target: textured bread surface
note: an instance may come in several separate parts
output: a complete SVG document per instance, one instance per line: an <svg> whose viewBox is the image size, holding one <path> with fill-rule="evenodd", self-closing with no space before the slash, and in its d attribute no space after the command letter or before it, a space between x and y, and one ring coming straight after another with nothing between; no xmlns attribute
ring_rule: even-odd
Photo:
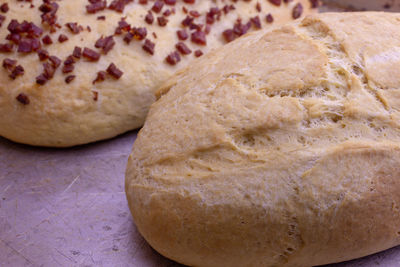
<svg viewBox="0 0 400 267"><path fill-rule="evenodd" d="M196 59L194 52L200 50L205 53L226 43L221 32L233 27L239 18L243 24L258 15L262 27L266 28L293 20L293 10L297 4L302 4L303 15L312 12L310 0L293 1L276 6L267 1L260 1L259 9L256 8L256 1L224 1L198 0L193 4L187 4L180 0L174 5L165 4L159 13L152 11L154 21L151 25L145 22L145 17L156 1L148 1L146 5L136 1L128 2L122 13L107 9L91 14L87 13L86 6L90 4L88 0L71 0L55 1L59 6L56 14L58 26L55 33L50 33L49 28L46 24L42 24L40 8L44 1L33 0L32 3L16 1L0 1L0 4L8 4L9 10L5 13L0 12L5 19L0 28L0 44L9 43L6 37L9 33L7 27L13 18L20 23L25 20L43 28L44 32L40 39L49 33L54 43L50 45L42 44L42 48L62 60L61 66L57 69L53 78L43 85L37 84L35 78L43 72L43 62L39 61L37 53L18 53L16 45L12 53L0 53L0 64L7 58L15 60L24 68L25 73L14 80L9 77L9 72L0 66L0 116L0 135L15 141L33 145L62 147L86 143L111 137L142 126L150 105L156 100L154 94L158 87L179 69ZM235 9L225 14L222 10L220 17L215 16L209 32L206 36L207 45L200 45L191 41L191 34L194 30L186 29L189 38L184 41L178 39L176 31L184 29L182 22L188 15L183 10L199 12L193 18L195 24L202 24L204 32L206 15L215 6L221 10L226 5L234 5ZM128 45L124 40L126 32L118 35L113 34L122 18L133 27L144 27L148 30L146 38L155 44L154 55L147 53L142 47L146 41L133 39ZM89 48L101 54L99 61L91 62L83 57L76 61L74 72L64 74L61 70L67 57L72 54L75 46ZM181 61L174 65L166 63L166 57L176 50L175 45L180 41L193 51L188 55L180 55ZM105 81L93 83L99 71L105 71L112 62L124 73L118 80L107 74ZM115 46L106 54L96 48L94 43L102 36L106 37L113 35ZM84 28L79 34L74 34L64 25L71 22L80 25ZM159 26L158 17L166 18L169 22L164 26ZM28 97L29 103L15 99L21 94ZM75 79L68 84L64 81L68 75L76 75ZM267 24L265 15L271 13L274 21ZM61 33L69 39L61 43L57 40ZM168 10L172 13L167 16L162 15ZM256 30L253 24L248 31ZM108 6L114 1L108 0ZM175 15L171 12L174 7Z"/></svg>
<svg viewBox="0 0 400 267"><path fill-rule="evenodd" d="M138 229L153 248L167 257L191 266L310 266L343 261L371 254L400 244L400 38L400 15L380 13L327 13L307 17L301 22L268 31L257 32L211 53L172 78L159 92L161 97L151 108L145 124L139 133L129 160L126 175L126 190L128 202Z"/></svg>

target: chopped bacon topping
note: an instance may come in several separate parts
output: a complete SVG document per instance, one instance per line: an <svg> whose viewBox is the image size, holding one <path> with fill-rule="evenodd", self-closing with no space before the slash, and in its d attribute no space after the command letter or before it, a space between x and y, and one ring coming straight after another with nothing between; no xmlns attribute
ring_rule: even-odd
<svg viewBox="0 0 400 267"><path fill-rule="evenodd" d="M97 48L101 48L106 55L114 46L115 44L115 42L112 35L104 38L103 36L99 39L96 41L95 46Z"/></svg>
<svg viewBox="0 0 400 267"><path fill-rule="evenodd" d="M176 44L176 48L181 54L186 55L190 54L192 51L187 47L185 43L181 42L179 42Z"/></svg>
<svg viewBox="0 0 400 267"><path fill-rule="evenodd" d="M281 0L268 0L270 3L276 6L280 6L281 4Z"/></svg>
<svg viewBox="0 0 400 267"><path fill-rule="evenodd" d="M70 75L65 78L65 82L68 84L72 82L76 77L75 75Z"/></svg>
<svg viewBox="0 0 400 267"><path fill-rule="evenodd" d="M206 45L206 36L204 32L198 30L194 32L191 35L191 41L194 43L201 45Z"/></svg>
<svg viewBox="0 0 400 267"><path fill-rule="evenodd" d="M74 23L67 23L66 25L70 31L74 34L78 34L80 31L81 30L77 23L76 22Z"/></svg>
<svg viewBox="0 0 400 267"><path fill-rule="evenodd" d="M302 16L303 11L303 7L301 3L297 3L293 9L292 11L292 15L293 19L297 19Z"/></svg>
<svg viewBox="0 0 400 267"><path fill-rule="evenodd" d="M24 105L28 105L30 102L29 98L26 94L22 93L20 93L16 98L18 102L19 102Z"/></svg>
<svg viewBox="0 0 400 267"><path fill-rule="evenodd" d="M104 71L99 71L97 74L97 75L96 79L92 82L94 84L98 82L104 81L106 77L107 73Z"/></svg>
<svg viewBox="0 0 400 267"><path fill-rule="evenodd" d="M148 39L146 39L144 45L142 46L143 50L152 55L154 55L154 52L155 44Z"/></svg>
<svg viewBox="0 0 400 267"><path fill-rule="evenodd" d="M108 75L109 74L116 79L119 79L123 74L123 72L119 69L118 69L114 63L111 63L108 67L106 71L107 71Z"/></svg>
<svg viewBox="0 0 400 267"><path fill-rule="evenodd" d="M0 11L4 13L6 13L10 10L9 9L8 3L5 3L0 6Z"/></svg>
<svg viewBox="0 0 400 267"><path fill-rule="evenodd" d="M83 51L82 55L90 61L98 61L100 57L100 54L97 52L89 48L85 47Z"/></svg>
<svg viewBox="0 0 400 267"><path fill-rule="evenodd" d="M166 57L166 62L170 64L171 65L176 65L181 59L181 58L178 52L175 51L171 53Z"/></svg>
<svg viewBox="0 0 400 267"><path fill-rule="evenodd" d="M90 4L86 6L86 9L87 13L93 14L97 12L105 9L107 5L106 0L89 0Z"/></svg>

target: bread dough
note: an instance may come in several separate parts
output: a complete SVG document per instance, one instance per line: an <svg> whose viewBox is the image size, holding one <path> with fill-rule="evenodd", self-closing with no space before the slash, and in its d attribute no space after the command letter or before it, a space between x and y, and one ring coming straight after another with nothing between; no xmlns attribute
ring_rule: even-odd
<svg viewBox="0 0 400 267"><path fill-rule="evenodd" d="M400 15L392 13L327 13L308 17L301 22L277 29L256 32L213 52L191 65L188 69L172 77L159 92L160 98L151 108L147 119L135 142L128 164L126 176L126 191L129 205L138 229L151 246L166 257L190 266L311 266L343 261L371 254L400 244L400 130Z"/></svg>
<svg viewBox="0 0 400 267"><path fill-rule="evenodd" d="M53 44L47 45L42 41L42 49L61 60L61 64L56 70L52 79L46 80L41 76L45 71L43 64L47 64L46 75L53 74L56 63L52 62L42 53L45 61L40 61L37 52L16 52L17 50L26 51L26 42L29 37L27 32L15 35L24 38L24 45L15 45L11 52L0 52L0 61L2 65L5 59L17 60L16 65L1 68L0 75L0 126L0 135L15 141L32 145L61 147L82 144L112 137L122 133L142 126L149 107L155 100L154 91L177 70L182 68L197 57L195 51L199 50L203 53L227 43L221 33L232 28L240 17L242 22L236 27L239 33L244 33L249 19L259 15L261 27L269 27L293 20L293 10L301 4L304 15L312 11L308 0L283 2L278 6L270 3L282 1L195 1L158 1L126 1L119 0L97 1L93 0L57 1L56 24L54 24L51 7L42 7L44 1L1 1L0 51L4 51L4 45L12 42L5 39L11 32L7 29L12 19L17 19L19 24L26 20L45 30L37 40L42 40L47 34L51 37ZM76 63L66 67L64 71L74 71L63 73L64 64L76 47L92 49L85 52L88 57L72 58ZM147 35L137 30L131 32L129 45L125 40L127 32L122 24L120 28L121 34L114 34L122 18L133 28L146 28ZM201 45L202 35L190 36L198 29L205 33L206 14L211 12L207 20L211 30L206 36L206 45ZM122 13L108 8L91 14L97 5L101 6L104 1L109 6L116 4L116 9L127 2ZM192 52L186 55L187 48L181 47L182 52L177 52L170 57L169 61L174 64L179 56L180 60L173 66L166 61L167 56L177 50L176 45L179 41L185 44ZM112 40L108 40L107 48L100 48L106 43L95 45L102 35L104 38L113 36ZM187 40L180 40L177 35L177 30L186 29L188 36ZM106 72L102 75L105 80L93 83L100 71ZM273 17L273 23L266 23L266 16L269 12ZM98 61L90 54L94 52L101 54ZM24 73L18 70L13 74L16 66L22 66ZM152 10L153 22L148 18L149 10ZM154 43L154 55L151 55L151 43ZM256 29L256 24L252 23L249 31ZM212 13L210 9L216 7L220 8ZM186 22L185 28L182 23L188 15ZM146 50L142 49L146 43L148 38ZM43 24L43 15L47 20ZM160 4L163 8L158 11ZM56 32L50 33L51 28Z"/></svg>

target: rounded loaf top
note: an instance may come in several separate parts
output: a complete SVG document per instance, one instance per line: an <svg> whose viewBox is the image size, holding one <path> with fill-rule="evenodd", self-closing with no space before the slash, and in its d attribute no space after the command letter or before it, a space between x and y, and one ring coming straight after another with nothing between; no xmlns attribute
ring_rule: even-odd
<svg viewBox="0 0 400 267"><path fill-rule="evenodd" d="M271 30L258 31L210 53L171 78L158 92L160 98L151 108L146 122L138 136L128 163L126 178L126 194L137 228L150 244L163 255L182 263L195 266L310 266L342 261L367 255L399 244L400 164L400 15L381 13L326 13L309 16L300 22Z"/></svg>
<svg viewBox="0 0 400 267"><path fill-rule="evenodd" d="M142 126L149 107L155 100L154 91L176 71L210 50L231 41L248 32L293 20L311 12L316 4L307 0L285 2L281 1L210 1L181 0L177 1L89 0L62 1L44 0L12 1L0 3L0 61L2 65L0 72L0 112L7 115L0 118L0 135L15 141L33 145L50 146L71 146L108 138Z"/></svg>

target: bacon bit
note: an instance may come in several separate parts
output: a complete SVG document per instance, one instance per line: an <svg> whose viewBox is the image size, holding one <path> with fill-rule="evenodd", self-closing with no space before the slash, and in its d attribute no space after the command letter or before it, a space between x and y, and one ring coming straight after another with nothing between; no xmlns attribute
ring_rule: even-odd
<svg viewBox="0 0 400 267"><path fill-rule="evenodd" d="M54 67L54 68L58 68L59 67L61 63L61 59L57 58L59 57L54 56L50 56L49 59L51 63Z"/></svg>
<svg viewBox="0 0 400 267"><path fill-rule="evenodd" d="M194 18L192 17L187 16L184 20L182 20L181 24L185 27L191 26L193 24Z"/></svg>
<svg viewBox="0 0 400 267"><path fill-rule="evenodd" d="M293 19L297 19L302 16L303 11L303 7L301 3L297 3L293 9L292 11L292 15Z"/></svg>
<svg viewBox="0 0 400 267"><path fill-rule="evenodd" d="M209 12L207 12L206 17L206 23L208 24L212 24L216 21L214 20L219 20L221 15L221 10L219 8L215 7L211 8L210 8Z"/></svg>
<svg viewBox="0 0 400 267"><path fill-rule="evenodd" d="M62 34L60 34L58 38L58 40L61 44L62 43L68 40L68 37L66 35Z"/></svg>
<svg viewBox="0 0 400 267"><path fill-rule="evenodd" d="M14 44L8 43L4 44L0 44L0 52L3 53L7 53L12 52L13 48L14 48Z"/></svg>
<svg viewBox="0 0 400 267"><path fill-rule="evenodd" d="M83 57L87 58L90 61L98 61L100 57L100 54L97 52L89 48L85 47L83 51Z"/></svg>
<svg viewBox="0 0 400 267"><path fill-rule="evenodd" d="M116 79L119 79L123 74L123 72L119 69L118 69L114 63L111 63L108 67L106 71L107 71L108 75L109 74Z"/></svg>
<svg viewBox="0 0 400 267"><path fill-rule="evenodd" d="M266 22L269 23L273 23L274 19L272 15L270 13L266 15Z"/></svg>
<svg viewBox="0 0 400 267"><path fill-rule="evenodd" d="M114 46L115 44L115 42L112 35L104 38L103 36L99 39L96 41L95 46L97 48L101 48L106 55Z"/></svg>
<svg viewBox="0 0 400 267"><path fill-rule="evenodd" d="M0 10L1 12L6 13L9 11L9 7L7 3L5 3L0 6Z"/></svg>
<svg viewBox="0 0 400 267"><path fill-rule="evenodd" d="M19 76L25 75L24 74L24 68L20 65L19 65L14 68L9 76L10 78L14 80L15 79Z"/></svg>
<svg viewBox="0 0 400 267"><path fill-rule="evenodd" d="M66 60L64 61L64 65L71 65L75 64L75 60L73 56L69 55L71 56L68 56Z"/></svg>
<svg viewBox="0 0 400 267"><path fill-rule="evenodd" d="M142 40L146 38L147 34L147 30L148 29L140 27L142 28L133 28L131 31L133 38L135 38L137 40Z"/></svg>
<svg viewBox="0 0 400 267"><path fill-rule="evenodd" d="M226 42L230 42L236 39L234 32L232 29L227 29L229 30L225 30L223 33L223 36Z"/></svg>
<svg viewBox="0 0 400 267"><path fill-rule="evenodd" d="M94 84L98 82L104 81L106 77L107 73L104 71L99 71L97 74L97 75L96 79L91 83Z"/></svg>
<svg viewBox="0 0 400 267"><path fill-rule="evenodd" d="M154 55L155 44L148 39L146 39L144 45L142 46L143 50L152 55Z"/></svg>
<svg viewBox="0 0 400 267"><path fill-rule="evenodd" d="M259 12L263 11L262 10L261 5L258 1L256 4L256 10Z"/></svg>
<svg viewBox="0 0 400 267"><path fill-rule="evenodd" d="M37 52L38 56L40 61L42 61L46 60L49 56L49 55L48 51L41 49L40 48Z"/></svg>
<svg viewBox="0 0 400 267"><path fill-rule="evenodd" d="M65 82L68 84L73 81L76 77L75 75L70 75L65 78Z"/></svg>
<svg viewBox="0 0 400 267"><path fill-rule="evenodd" d="M12 51L14 46L14 44L10 43L6 43L4 44L0 44L0 52L5 53L13 52Z"/></svg>
<svg viewBox="0 0 400 267"><path fill-rule="evenodd" d="M130 32L126 33L126 34L123 39L128 45L130 42L131 42L133 38L133 34Z"/></svg>
<svg viewBox="0 0 400 267"><path fill-rule="evenodd" d="M72 56L79 59L80 58L81 58L82 53L82 49L79 47L75 46L74 50L73 51Z"/></svg>
<svg viewBox="0 0 400 267"><path fill-rule="evenodd" d="M152 24L154 21L154 17L151 11L148 11L147 15L145 17L145 22L149 24Z"/></svg>
<svg viewBox="0 0 400 267"><path fill-rule="evenodd" d="M238 20L235 24L233 30L236 35L241 36L245 34L249 30L251 26L251 22L249 21L248 23L244 24L241 23L241 20Z"/></svg>
<svg viewBox="0 0 400 267"><path fill-rule="evenodd" d="M44 13L41 15L42 21L42 23L46 23L50 26L54 32L55 30L54 28L57 22L57 18L56 14L59 7L59 5L55 2L45 1L39 8L39 10Z"/></svg>
<svg viewBox="0 0 400 267"><path fill-rule="evenodd" d="M199 17L200 17L200 13L198 11L194 10L193 10L189 12L189 16L190 14L191 16L196 18Z"/></svg>
<svg viewBox="0 0 400 267"><path fill-rule="evenodd" d="M164 0L165 4L168 5L175 5L176 4L176 0Z"/></svg>
<svg viewBox="0 0 400 267"><path fill-rule="evenodd" d="M31 39L27 39L26 38L22 39L19 43L17 52L18 51L20 53L29 53L33 51L32 47L32 43Z"/></svg>
<svg viewBox="0 0 400 267"><path fill-rule="evenodd" d="M186 31L183 29L184 30L179 30L177 31L177 35L179 39L180 40L184 40L188 39L188 35Z"/></svg>
<svg viewBox="0 0 400 267"><path fill-rule="evenodd" d="M280 6L281 4L281 0L268 0L270 3L276 6Z"/></svg>
<svg viewBox="0 0 400 267"><path fill-rule="evenodd" d="M176 65L181 59L181 58L178 52L175 51L171 53L166 57L166 62L170 64L171 65Z"/></svg>
<svg viewBox="0 0 400 267"><path fill-rule="evenodd" d="M162 27L167 25L168 21L165 17L161 16L163 17L158 17L157 19L159 26L160 26Z"/></svg>
<svg viewBox="0 0 400 267"><path fill-rule="evenodd" d="M12 34L9 34L6 36L6 40L12 41L13 43L18 44L19 44L19 43L21 39L21 35L20 34L10 33Z"/></svg>
<svg viewBox="0 0 400 267"><path fill-rule="evenodd" d="M176 48L181 54L186 55L191 53L192 51L182 42L178 42L175 47L176 47Z"/></svg>
<svg viewBox="0 0 400 267"><path fill-rule="evenodd" d="M96 91L92 91L93 95L93 99L94 101L98 101L98 92Z"/></svg>
<svg viewBox="0 0 400 267"><path fill-rule="evenodd" d="M36 83L40 85L44 85L48 80L45 76L44 74L40 74L40 75L36 77Z"/></svg>
<svg viewBox="0 0 400 267"><path fill-rule="evenodd" d="M51 80L49 79L53 78L54 74L56 70L56 69L53 65L46 62L46 63L43 64L43 70L44 68L43 72L44 78L45 76L47 80Z"/></svg>
<svg viewBox="0 0 400 267"><path fill-rule="evenodd" d="M236 9L234 5L225 5L223 8L224 15L225 14L227 14L231 11Z"/></svg>
<svg viewBox="0 0 400 267"><path fill-rule="evenodd" d="M78 34L80 32L80 28L79 28L77 23L76 22L74 23L69 23L65 24L73 34Z"/></svg>
<svg viewBox="0 0 400 267"><path fill-rule="evenodd" d="M162 10L164 3L158 0L154 3L154 4L151 10L155 12L155 13L159 13Z"/></svg>
<svg viewBox="0 0 400 267"><path fill-rule="evenodd" d="M259 16L256 16L250 19L250 20L253 25L256 29L260 29L262 28L261 23Z"/></svg>
<svg viewBox="0 0 400 267"><path fill-rule="evenodd" d="M149 2L147 0L139 0L139 4L145 5Z"/></svg>
<svg viewBox="0 0 400 267"><path fill-rule="evenodd" d="M3 68L7 69L7 70L11 71L17 63L17 60L9 59L10 58L5 58L3 61L3 65L2 63Z"/></svg>
<svg viewBox="0 0 400 267"><path fill-rule="evenodd" d="M104 16L99 16L98 15L97 20L106 20L106 17Z"/></svg>
<svg viewBox="0 0 400 267"><path fill-rule="evenodd" d="M105 9L107 5L106 0L102 1L103 0L90 0L88 1L92 4L86 6L86 9L87 13L93 14L97 12Z"/></svg>
<svg viewBox="0 0 400 267"><path fill-rule="evenodd" d="M312 8L316 8L319 7L319 0L310 0L311 6Z"/></svg>
<svg viewBox="0 0 400 267"><path fill-rule="evenodd" d="M133 1L134 0L113 0L111 4L110 4L108 8L110 9L118 12L121 13L124 11L125 6L129 3Z"/></svg>
<svg viewBox="0 0 400 267"><path fill-rule="evenodd" d="M1 15L0 16L0 27L1 27L6 18L5 16Z"/></svg>
<svg viewBox="0 0 400 267"><path fill-rule="evenodd" d="M72 64L68 65L64 65L62 69L62 72L65 73L69 73L73 71L75 67L73 66L75 65Z"/></svg>
<svg viewBox="0 0 400 267"><path fill-rule="evenodd" d="M120 34L124 31L126 32L130 31L131 27L131 25L126 22L124 17L118 22L118 26L115 31L115 34Z"/></svg>
<svg viewBox="0 0 400 267"><path fill-rule="evenodd" d="M49 35L45 35L42 39L42 42L47 45L49 45L53 43L53 42L50 36Z"/></svg>
<svg viewBox="0 0 400 267"><path fill-rule="evenodd" d="M29 98L26 94L22 93L20 93L16 98L17 101L24 105L28 105L30 102Z"/></svg>
<svg viewBox="0 0 400 267"><path fill-rule="evenodd" d="M198 57L202 56L203 54L204 53L200 50L196 50L194 53L195 56Z"/></svg>
<svg viewBox="0 0 400 267"><path fill-rule="evenodd" d="M206 36L204 32L198 30L194 32L191 35L191 41L194 43L201 45L206 45Z"/></svg>
<svg viewBox="0 0 400 267"><path fill-rule="evenodd" d="M156 39L157 39L157 34L154 32L152 32L153 37Z"/></svg>
<svg viewBox="0 0 400 267"><path fill-rule="evenodd" d="M167 9L167 10L163 12L163 16L167 16L166 17L171 15L171 13L172 13L170 9Z"/></svg>
<svg viewBox="0 0 400 267"><path fill-rule="evenodd" d="M194 4L195 2L195 0L184 0L183 2L187 3L188 4Z"/></svg>

